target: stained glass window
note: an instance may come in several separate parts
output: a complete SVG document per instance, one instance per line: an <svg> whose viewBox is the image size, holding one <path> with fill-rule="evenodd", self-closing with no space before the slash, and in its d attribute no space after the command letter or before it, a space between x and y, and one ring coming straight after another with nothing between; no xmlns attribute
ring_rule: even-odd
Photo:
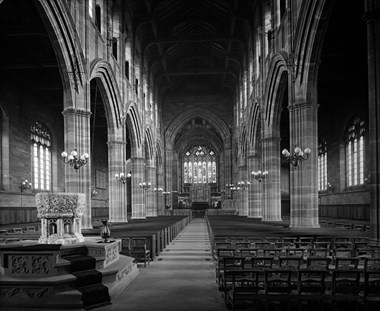
<svg viewBox="0 0 380 311"><path fill-rule="evenodd" d="M207 147L203 146L195 146L186 151L183 158L183 183L216 183L216 156L214 151Z"/></svg>

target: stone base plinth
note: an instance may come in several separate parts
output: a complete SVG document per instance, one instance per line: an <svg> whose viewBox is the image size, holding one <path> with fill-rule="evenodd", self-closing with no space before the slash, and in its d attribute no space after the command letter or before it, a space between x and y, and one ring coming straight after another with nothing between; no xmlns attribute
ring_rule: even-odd
<svg viewBox="0 0 380 311"><path fill-rule="evenodd" d="M96 268L102 275L102 284L108 287L111 299L120 293L138 275L139 271L136 264L131 257L120 255L121 241L117 240L110 243L96 243L103 239L95 238L86 238L84 242L74 245L48 245L38 244L23 246L4 248L0 250L0 295L1 307L12 309L36 308L41 309L82 309L82 293L74 288L76 277L70 273L70 262L61 256L79 253L96 257Z"/></svg>

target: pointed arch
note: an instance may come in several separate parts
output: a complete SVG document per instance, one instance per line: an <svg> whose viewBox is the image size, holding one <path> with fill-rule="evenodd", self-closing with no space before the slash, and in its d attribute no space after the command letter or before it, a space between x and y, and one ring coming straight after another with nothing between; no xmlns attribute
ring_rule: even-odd
<svg viewBox="0 0 380 311"><path fill-rule="evenodd" d="M121 103L121 98L116 79L112 68L108 62L97 59L93 61L90 65L90 79L97 78L102 82L100 87L101 91L104 96L105 102L105 108L108 126L108 131L110 134L114 132L114 129L120 127L121 123L121 115L120 111Z"/></svg>
<svg viewBox="0 0 380 311"><path fill-rule="evenodd" d="M173 143L176 135L186 121L190 120L196 117L200 117L208 121L218 131L224 142L230 136L230 132L228 127L224 120L216 114L206 109L200 108L189 108L175 118L170 124L167 129L165 133L165 139L167 143Z"/></svg>
<svg viewBox="0 0 380 311"><path fill-rule="evenodd" d="M258 146L259 141L261 137L261 115L260 106L256 99L254 100L251 105L249 113L248 126L248 141L250 149L250 150Z"/></svg>
<svg viewBox="0 0 380 311"><path fill-rule="evenodd" d="M288 54L284 52L273 55L271 62L266 83L266 88L264 96L264 120L266 127L266 131L279 131L279 124L281 113L281 105L282 93L285 87L289 87L286 84L287 80L288 72L287 66Z"/></svg>
<svg viewBox="0 0 380 311"><path fill-rule="evenodd" d="M196 129L192 129L188 131L176 141L174 148L180 154L184 152L193 145L197 145L201 144L210 146L213 150L219 154L219 155L223 153L223 146L219 143L220 141L215 134L205 130Z"/></svg>
<svg viewBox="0 0 380 311"><path fill-rule="evenodd" d="M247 128L244 124L240 132L239 141L239 151L240 159L244 161L246 161L245 160L247 156L247 148L248 144L247 139Z"/></svg>
<svg viewBox="0 0 380 311"><path fill-rule="evenodd" d="M130 138L132 149L132 155L136 157L138 153L141 152L142 140L141 125L141 121L136 103L133 101L129 100L125 105L124 107L124 111L123 115L126 116L126 119L128 130L132 137Z"/></svg>
<svg viewBox="0 0 380 311"><path fill-rule="evenodd" d="M145 132L145 139L147 146L146 144L145 149L147 153L145 156L146 159L153 160L154 158L154 148L153 137L152 132L150 127L148 127Z"/></svg>
<svg viewBox="0 0 380 311"><path fill-rule="evenodd" d="M297 58L296 62L297 66L297 78L296 83L298 83L299 87L304 84L303 91L304 101L308 102L312 100L315 95L312 90L316 88L318 73L320 56L322 51L324 39L330 16L334 5L334 1L329 1L323 0L321 1L304 1L302 2L298 21L294 37L298 39L295 43L295 54Z"/></svg>
<svg viewBox="0 0 380 311"><path fill-rule="evenodd" d="M163 150L161 141L160 140L156 142L156 164L157 168L162 167L163 163L163 157L162 150Z"/></svg>
<svg viewBox="0 0 380 311"><path fill-rule="evenodd" d="M71 16L70 10L66 1L35 1L36 6L40 14L48 33L57 58L65 91L66 90L71 90L79 86L83 89L87 75L84 57L78 34Z"/></svg>

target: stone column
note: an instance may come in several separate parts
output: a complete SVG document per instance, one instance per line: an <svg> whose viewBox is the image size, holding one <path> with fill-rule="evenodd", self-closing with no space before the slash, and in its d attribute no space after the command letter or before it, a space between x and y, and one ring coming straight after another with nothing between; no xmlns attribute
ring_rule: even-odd
<svg viewBox="0 0 380 311"><path fill-rule="evenodd" d="M145 194L143 189L138 186L140 182L146 181L145 172L145 158L132 158L132 174L131 178L132 206L132 219L146 219L146 210L144 202L145 200L144 198Z"/></svg>
<svg viewBox="0 0 380 311"><path fill-rule="evenodd" d="M172 209L177 209L178 207L178 197L179 187L178 168L179 170L178 163L179 163L178 158L178 154L173 155L173 152L172 154L172 169L171 182L172 192L171 201L172 199L171 205Z"/></svg>
<svg viewBox="0 0 380 311"><path fill-rule="evenodd" d="M224 171L224 180L225 184L229 184L233 182L232 177L232 149L230 148L226 149L225 148L225 152Z"/></svg>
<svg viewBox="0 0 380 311"><path fill-rule="evenodd" d="M164 215L165 206L164 205L164 196L161 191L161 193L158 194L157 201L157 211L158 215ZM160 188L164 189L163 170L161 165L157 170L157 187L162 187Z"/></svg>
<svg viewBox="0 0 380 311"><path fill-rule="evenodd" d="M242 216L248 216L248 197L250 189L250 188L247 184L246 186L247 176L247 166L245 165L239 167L239 181L243 181L245 186L240 186L240 188L238 196L239 200L238 201L238 207L239 215Z"/></svg>
<svg viewBox="0 0 380 311"><path fill-rule="evenodd" d="M248 218L253 218L262 219L262 182L258 182L253 178L251 178L251 183L249 191L248 204ZM254 153L248 157L248 174L251 174L252 171L262 170L261 163L261 159L258 153Z"/></svg>
<svg viewBox="0 0 380 311"><path fill-rule="evenodd" d="M108 141L108 157L109 193L109 218L111 222L127 222L127 209L126 192L127 184L123 184L115 178L115 174L120 174L124 168L124 164L125 154L123 149L125 148L125 142L118 140L113 141ZM123 172L126 174L128 172Z"/></svg>
<svg viewBox="0 0 380 311"><path fill-rule="evenodd" d="M280 137L269 137L262 139L263 157L263 165L269 172L266 182L262 184L263 195L262 197L264 201L263 208L262 221L281 221L281 202L280 179L280 158L281 154L280 149Z"/></svg>
<svg viewBox="0 0 380 311"><path fill-rule="evenodd" d="M165 184L164 191L167 191L171 193L167 195L166 200L166 205L171 206L172 206L172 160L172 153L171 149L165 149Z"/></svg>
<svg viewBox="0 0 380 311"><path fill-rule="evenodd" d="M318 105L309 103L298 103L289 106L290 118L290 153L294 152L294 147L297 146L303 150L308 147L312 150L308 160L304 160L300 165L296 166L290 165L290 228L319 228L318 216L318 173L317 166L318 144L317 117Z"/></svg>
<svg viewBox="0 0 380 311"><path fill-rule="evenodd" d="M76 149L79 157L85 153L91 154L90 147L90 118L91 112L81 109L71 107L67 107L62 113L64 117L64 147L66 152L70 154L72 150ZM85 210L83 211L82 224L82 229L92 228L91 209L91 164L90 161L88 163L77 170L66 164L65 171L65 192L80 193L84 193L86 196L86 201ZM79 98L77 103L80 103Z"/></svg>
<svg viewBox="0 0 380 311"><path fill-rule="evenodd" d="M370 220L371 231L370 236L371 240L378 246L378 254L380 254L380 232L379 228L380 224L380 134L380 47L380 0L365 0L365 21L367 28L367 41L369 94L369 138L370 166L370 179L369 177L371 195Z"/></svg>
<svg viewBox="0 0 380 311"><path fill-rule="evenodd" d="M218 191L223 192L221 191L225 190L225 183L226 185L225 178L225 174L224 157L224 153L223 153L219 155L219 163L217 166L217 175Z"/></svg>
<svg viewBox="0 0 380 311"><path fill-rule="evenodd" d="M150 166L148 167L147 168L147 172L148 176L147 181L151 183L151 187L150 188L146 190L146 205L147 203L146 210L146 216L149 217L157 217L157 195L155 191L153 190L156 185L157 185L156 178L156 167Z"/></svg>

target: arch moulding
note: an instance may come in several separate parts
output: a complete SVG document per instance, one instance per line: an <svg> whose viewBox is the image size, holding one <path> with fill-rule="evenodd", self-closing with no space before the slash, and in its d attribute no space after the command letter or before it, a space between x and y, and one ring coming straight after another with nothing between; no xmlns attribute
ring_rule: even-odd
<svg viewBox="0 0 380 311"><path fill-rule="evenodd" d="M188 109L176 117L171 123L168 127L165 133L165 139L166 143L173 144L175 137L178 132L182 127L184 123L196 117L199 117L208 121L218 132L221 136L224 143L226 143L231 134L229 129L227 125L223 119L216 114L209 111L209 110L201 108L191 108L193 109Z"/></svg>

